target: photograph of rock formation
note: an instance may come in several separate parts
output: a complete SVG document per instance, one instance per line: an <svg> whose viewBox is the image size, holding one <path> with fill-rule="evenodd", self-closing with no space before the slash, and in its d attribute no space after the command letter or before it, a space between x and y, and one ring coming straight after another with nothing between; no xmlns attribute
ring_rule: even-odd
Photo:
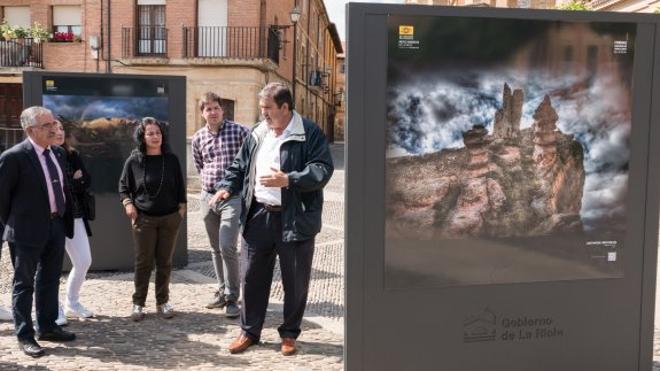
<svg viewBox="0 0 660 371"><path fill-rule="evenodd" d="M547 94L535 110L531 127L520 130L520 124L524 94L519 88L513 91L505 83L503 91L503 106L495 114L492 134L482 125L477 124L462 134L465 148L457 150L446 149L426 158L394 157L388 163L391 189L388 211L403 230L415 229L424 234L454 238L481 236L494 236L501 237L543 235L565 232L581 232L583 228L580 216L585 178L583 146L571 135L563 133L556 126L558 116ZM414 193L406 182L406 177L400 174L435 163L445 164L446 168L434 172L433 185L423 186Z"/></svg>
<svg viewBox="0 0 660 371"><path fill-rule="evenodd" d="M135 146L132 136L137 123L145 116L153 116L160 120L166 121L168 113L168 97L113 97L74 95L53 95L43 95L43 104L53 112L63 124L66 132L71 134L74 146L80 153L87 168L93 179L92 186L94 193L116 193L118 181L125 161Z"/></svg>
<svg viewBox="0 0 660 371"><path fill-rule="evenodd" d="M389 26L385 225L386 277L391 287L538 281L568 279L621 277L625 242L631 122L631 87L635 25L452 17L389 17ZM399 25L414 26L414 35L404 37L418 41L419 49L406 48L399 33Z"/></svg>

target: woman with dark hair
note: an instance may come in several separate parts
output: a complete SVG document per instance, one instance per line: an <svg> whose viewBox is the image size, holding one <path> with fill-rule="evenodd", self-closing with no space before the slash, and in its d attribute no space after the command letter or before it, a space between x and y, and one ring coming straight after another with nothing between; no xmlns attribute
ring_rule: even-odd
<svg viewBox="0 0 660 371"><path fill-rule="evenodd" d="M144 309L152 269L156 266L156 301L158 314L164 318L173 318L174 310L169 301L169 284L176 238L178 234L179 227L186 209L186 192L182 170L178 159L169 149L166 124L151 117L145 117L136 128L134 138L137 146L126 161L119 183L119 194L127 216L131 220L134 240L135 262L133 305L131 317L135 322L144 319Z"/></svg>
<svg viewBox="0 0 660 371"><path fill-rule="evenodd" d="M67 325L67 317L89 318L95 315L79 302L79 294L87 272L91 264L91 254L88 236L92 236L90 226L84 205L84 198L91 185L91 178L85 167L78 151L72 146L74 138L69 133L65 133L62 123L57 121L56 128L55 144L65 149L67 156L66 174L72 187L72 206L74 221L74 237L65 239L65 248L73 266L67 279L66 290L66 299L63 310L60 303L58 318L55 322L59 325Z"/></svg>

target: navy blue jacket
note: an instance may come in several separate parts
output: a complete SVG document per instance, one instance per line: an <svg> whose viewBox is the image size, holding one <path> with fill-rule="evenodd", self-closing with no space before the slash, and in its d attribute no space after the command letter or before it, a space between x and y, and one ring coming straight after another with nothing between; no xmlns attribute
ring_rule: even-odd
<svg viewBox="0 0 660 371"><path fill-rule="evenodd" d="M41 246L46 243L49 235L50 219L50 207L45 176L37 155L30 141L27 139L0 154L0 224L5 225L2 240L14 243L31 246ZM66 173L66 153L61 147L51 146L53 152L57 158L60 167L64 175L64 189L66 201L66 209L64 217L65 225L65 236L73 238L73 220L71 204L72 197L69 182Z"/></svg>
<svg viewBox="0 0 660 371"><path fill-rule="evenodd" d="M323 203L323 188L331 178L334 168L327 140L320 128L314 123L301 117L297 112L293 111L293 120L290 135L280 147L280 170L288 174L289 186L281 189L282 209L282 240L286 242L311 239L320 232ZM231 165L225 172L223 179L216 185L216 189L225 189L232 195L241 194L243 206L240 223L244 225L253 199L256 173L256 154L269 128L264 120L255 126Z"/></svg>

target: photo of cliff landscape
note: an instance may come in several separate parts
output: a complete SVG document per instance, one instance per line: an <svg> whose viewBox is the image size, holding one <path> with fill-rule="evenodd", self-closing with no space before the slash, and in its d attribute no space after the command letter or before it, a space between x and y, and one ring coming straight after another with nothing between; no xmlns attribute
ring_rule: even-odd
<svg viewBox="0 0 660 371"><path fill-rule="evenodd" d="M448 17L409 17L389 16L385 228L386 286L395 288L622 277L625 242L631 122L631 85L635 32L635 25Z"/></svg>
<svg viewBox="0 0 660 371"><path fill-rule="evenodd" d="M144 116L153 116L160 120L166 121L168 112L167 97L118 97L52 94L43 96L43 105L51 110L54 114L62 122L66 132L71 134L73 139L72 144L80 153L87 168L93 179L92 185L94 192L99 193L104 192L117 193L117 183L122 171L124 162L135 146L132 136L137 124Z"/></svg>

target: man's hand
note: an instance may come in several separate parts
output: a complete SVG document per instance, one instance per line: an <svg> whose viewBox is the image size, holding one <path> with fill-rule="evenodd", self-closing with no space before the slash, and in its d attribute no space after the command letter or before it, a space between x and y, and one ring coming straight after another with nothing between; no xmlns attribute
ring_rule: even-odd
<svg viewBox="0 0 660 371"><path fill-rule="evenodd" d="M289 180L288 175L280 170L271 167L270 170L274 172L270 175L259 177L259 181L262 186L268 187L272 187L283 188L289 186Z"/></svg>
<svg viewBox="0 0 660 371"><path fill-rule="evenodd" d="M83 177L83 174L81 170L80 169L73 173L73 179L79 179Z"/></svg>
<svg viewBox="0 0 660 371"><path fill-rule="evenodd" d="M125 205L125 212L126 214L132 222L135 222L136 219L138 214L136 209L132 203L129 203Z"/></svg>
<svg viewBox="0 0 660 371"><path fill-rule="evenodd" d="M215 204L221 200L225 200L230 197L230 193L225 190L220 190L214 194L208 202L209 207L213 207Z"/></svg>

